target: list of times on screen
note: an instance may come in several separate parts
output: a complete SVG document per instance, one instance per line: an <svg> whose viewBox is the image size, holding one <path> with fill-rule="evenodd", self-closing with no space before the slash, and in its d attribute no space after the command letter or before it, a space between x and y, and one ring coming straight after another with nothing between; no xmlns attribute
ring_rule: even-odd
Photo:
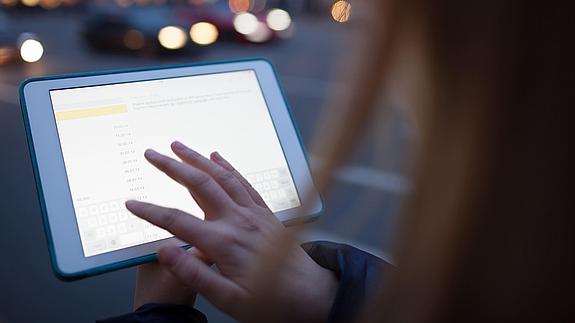
<svg viewBox="0 0 575 323"><path fill-rule="evenodd" d="M180 209L200 218L205 216L187 190L150 165L143 157L144 150L150 148L176 158L168 146L177 139L206 156L216 150L240 171L261 195L272 211L276 212L300 206L300 200L254 70L233 72L69 89L53 90L50 94L65 166L84 253L88 257L141 244L171 237L169 233L134 216L124 207L125 200L134 199Z"/></svg>

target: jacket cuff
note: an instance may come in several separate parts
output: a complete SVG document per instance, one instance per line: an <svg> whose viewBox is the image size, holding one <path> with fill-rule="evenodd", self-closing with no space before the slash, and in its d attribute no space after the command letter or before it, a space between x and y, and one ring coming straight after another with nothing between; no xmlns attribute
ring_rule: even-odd
<svg viewBox="0 0 575 323"><path fill-rule="evenodd" d="M359 315L366 304L381 285L383 272L394 267L383 260L370 254L355 248L348 245L322 241L306 243L302 246L312 259L321 266L335 273L339 281L337 293L328 320L329 323L352 322Z"/></svg>
<svg viewBox="0 0 575 323"><path fill-rule="evenodd" d="M161 304L150 303L140 307L134 312L119 316L96 321L98 323L167 323L207 323L207 320L204 314L190 306L185 305Z"/></svg>

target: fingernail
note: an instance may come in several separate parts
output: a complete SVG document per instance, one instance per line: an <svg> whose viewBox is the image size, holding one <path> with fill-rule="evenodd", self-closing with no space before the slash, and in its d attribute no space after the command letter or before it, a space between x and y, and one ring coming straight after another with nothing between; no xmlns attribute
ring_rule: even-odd
<svg viewBox="0 0 575 323"><path fill-rule="evenodd" d="M215 160L219 161L223 161L223 159L221 155L217 152L213 152L212 155L213 156Z"/></svg>
<svg viewBox="0 0 575 323"><path fill-rule="evenodd" d="M176 150L179 150L180 151L185 149L186 148L182 143L178 141L174 141L172 144L172 148Z"/></svg>
<svg viewBox="0 0 575 323"><path fill-rule="evenodd" d="M181 248L174 246L168 246L161 248L158 252L158 261L162 264L168 267L172 267L177 263L178 259L184 252Z"/></svg>
<svg viewBox="0 0 575 323"><path fill-rule="evenodd" d="M131 200L127 200L125 203L126 208L129 210L131 209L136 205L137 201Z"/></svg>
<svg viewBox="0 0 575 323"><path fill-rule="evenodd" d="M159 155L160 154L151 149L147 149L144 153L144 156L148 159L156 159Z"/></svg>

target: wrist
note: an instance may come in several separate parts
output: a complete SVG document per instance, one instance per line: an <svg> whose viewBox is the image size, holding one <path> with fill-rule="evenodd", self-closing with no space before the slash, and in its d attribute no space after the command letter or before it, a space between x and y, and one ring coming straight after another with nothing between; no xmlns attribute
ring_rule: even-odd
<svg viewBox="0 0 575 323"><path fill-rule="evenodd" d="M194 303L196 294L185 286L157 263L150 263L139 267L137 272L135 289L134 293L133 308L135 310L144 305L152 303L157 304L190 305Z"/></svg>
<svg viewBox="0 0 575 323"><path fill-rule="evenodd" d="M311 322L326 322L328 319L334 303L338 288L338 280L334 272L317 265L318 269L317 279L318 283L318 295L315 296L316 300L315 305L315 315L312 316Z"/></svg>
<svg viewBox="0 0 575 323"><path fill-rule="evenodd" d="M301 315L297 320L301 322L327 322L332 309L338 289L339 282L336 274L332 271L322 267L316 263L310 258L307 264L307 276L302 286L304 292L298 294L302 297L298 300Z"/></svg>

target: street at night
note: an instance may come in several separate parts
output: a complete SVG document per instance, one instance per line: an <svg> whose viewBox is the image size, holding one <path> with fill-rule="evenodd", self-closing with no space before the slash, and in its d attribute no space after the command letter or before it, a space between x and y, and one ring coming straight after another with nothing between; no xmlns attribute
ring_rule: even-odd
<svg viewBox="0 0 575 323"><path fill-rule="evenodd" d="M318 120L334 92L346 87L345 75L339 75L339 65L347 63L346 37L355 25L335 22L326 7L325 13L300 10L293 14L293 29L290 37L263 44L238 41L219 41L211 45L179 53L167 52L156 53L96 50L88 44L84 34L85 23L90 17L90 11L84 7L49 10L21 8L0 10L1 17L14 33L32 32L42 44L44 51L40 60L32 63L18 61L0 65L0 146L2 150L0 165L0 249L3 257L0 263L0 323L38 322L88 322L130 311L134 284L135 268L130 268L74 282L60 282L52 273L23 122L18 96L18 89L21 82L30 77L59 74L195 63L256 57L266 58L275 65L305 145L310 143L320 124ZM405 161L412 132L405 116L400 109L387 111L390 116L387 123L365 125L380 134L385 134L383 149L373 152L374 139L366 138L350 163L337 172L335 186L331 193L324 197L325 211L317 221L307 224L302 241L324 239L357 245L391 261L391 244L396 216L401 206L401 197L409 185L404 177L407 167ZM197 305L214 323L232 320L200 298ZM356 219L351 226L345 221L351 218ZM316 156L310 156L311 163L317 162Z"/></svg>

